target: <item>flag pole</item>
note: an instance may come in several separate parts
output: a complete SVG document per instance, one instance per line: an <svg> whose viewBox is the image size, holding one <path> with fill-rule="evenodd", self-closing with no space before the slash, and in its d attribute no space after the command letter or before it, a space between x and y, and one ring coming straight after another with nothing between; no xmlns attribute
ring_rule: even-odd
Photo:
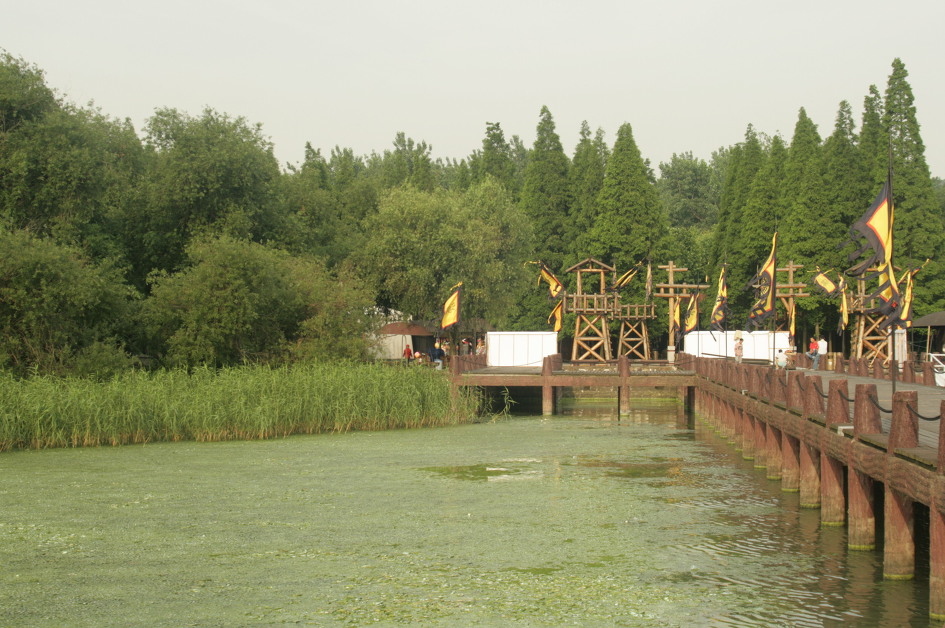
<svg viewBox="0 0 945 628"><path fill-rule="evenodd" d="M894 212L895 206L893 198L893 164L892 137L890 133L888 140L888 190L889 196L888 200L890 217L890 233L891 245L893 242ZM892 333L890 341L891 345L890 350L890 375L892 395L894 396L896 392L897 377L896 374L897 369L896 358L896 330L901 320L892 325ZM895 274L893 259L895 248L893 247L890 254L889 269L889 280L895 285L897 281ZM897 307L902 308L902 295L900 295Z"/></svg>

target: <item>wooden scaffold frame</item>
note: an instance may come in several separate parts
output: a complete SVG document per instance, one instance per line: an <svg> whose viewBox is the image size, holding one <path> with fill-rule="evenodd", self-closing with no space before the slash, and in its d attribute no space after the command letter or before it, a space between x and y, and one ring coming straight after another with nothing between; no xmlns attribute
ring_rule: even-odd
<svg viewBox="0 0 945 628"><path fill-rule="evenodd" d="M674 316L675 309L681 299L687 299L701 291L709 289L709 284L692 284L676 283L676 273L683 273L690 269L675 266L675 262L671 260L667 265L659 265L659 269L666 270L668 275L668 282L654 285L654 297L665 298L669 301L669 340L667 350L667 360L674 361L676 349L675 343L676 331Z"/></svg>
<svg viewBox="0 0 945 628"><path fill-rule="evenodd" d="M616 299L616 295L607 292L608 274L612 279L615 272L614 268L593 258L588 258L566 270L566 272L575 272L577 276L577 290L575 294L567 294L566 310L576 314L574 341L572 347L572 361L610 361L612 357L608 320L613 315ZM600 290L596 293L584 293L585 276L595 277L599 279Z"/></svg>

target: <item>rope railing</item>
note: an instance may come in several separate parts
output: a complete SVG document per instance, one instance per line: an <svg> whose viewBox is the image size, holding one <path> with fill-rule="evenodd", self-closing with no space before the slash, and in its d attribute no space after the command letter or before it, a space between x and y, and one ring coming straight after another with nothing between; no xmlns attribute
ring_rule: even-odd
<svg viewBox="0 0 945 628"><path fill-rule="evenodd" d="M905 404L911 414L916 417L925 421L935 421L940 419L940 416L928 417L921 414L909 404Z"/></svg>
<svg viewBox="0 0 945 628"><path fill-rule="evenodd" d="M878 399L871 395L866 395L866 396L874 406L882 412L889 414L891 414L893 410L884 408L879 404Z"/></svg>
<svg viewBox="0 0 945 628"><path fill-rule="evenodd" d="M829 395L823 393L822 388L818 387L817 383L812 381L812 385L814 389L821 397L825 399L829 398Z"/></svg>
<svg viewBox="0 0 945 628"><path fill-rule="evenodd" d="M853 403L855 400L851 398L850 398L840 390L838 390L837 393L840 397L840 398L849 403Z"/></svg>

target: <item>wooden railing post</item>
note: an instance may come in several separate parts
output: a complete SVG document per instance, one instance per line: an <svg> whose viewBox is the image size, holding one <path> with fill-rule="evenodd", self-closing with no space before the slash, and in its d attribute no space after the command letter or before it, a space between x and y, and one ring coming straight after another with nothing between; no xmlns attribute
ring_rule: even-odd
<svg viewBox="0 0 945 628"><path fill-rule="evenodd" d="M825 414L824 409L824 400L821 394L822 380L821 376L817 375L805 377L806 388L804 402L804 414L809 417L822 416Z"/></svg>
<svg viewBox="0 0 945 628"><path fill-rule="evenodd" d="M882 434L882 427L879 410L872 400L877 399L876 384L857 384L855 388L854 407L854 436L856 437L862 434Z"/></svg>
<svg viewBox="0 0 945 628"><path fill-rule="evenodd" d="M829 380L828 398L827 403L826 422L827 426L850 424L849 407L848 379L844 378Z"/></svg>
<svg viewBox="0 0 945 628"><path fill-rule="evenodd" d="M914 391L897 391L893 397L892 419L890 428L888 453L893 453L895 449L918 447L918 418L916 414L918 393Z"/></svg>

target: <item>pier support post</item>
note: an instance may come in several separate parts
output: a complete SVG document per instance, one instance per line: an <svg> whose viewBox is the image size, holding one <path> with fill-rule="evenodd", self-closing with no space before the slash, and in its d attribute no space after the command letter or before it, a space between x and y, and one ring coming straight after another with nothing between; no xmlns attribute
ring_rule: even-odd
<svg viewBox="0 0 945 628"><path fill-rule="evenodd" d="M800 443L798 439L790 435L786 432L782 431L782 447L781 490L784 492L798 492L800 484L799 475L799 455Z"/></svg>
<svg viewBox="0 0 945 628"><path fill-rule="evenodd" d="M768 424L766 435L766 452L767 474L766 476L768 480L780 480L782 477L781 473L782 465L782 431Z"/></svg>
<svg viewBox="0 0 945 628"><path fill-rule="evenodd" d="M755 419L744 410L735 409L740 414L741 430L740 430L742 446L742 456L744 460L754 460L755 456L755 444L754 425Z"/></svg>
<svg viewBox="0 0 945 628"><path fill-rule="evenodd" d="M848 531L848 548L852 550L874 550L876 525L875 514L875 506L873 498L873 479L868 475L851 468L848 473L849 516Z"/></svg>
<svg viewBox="0 0 945 628"><path fill-rule="evenodd" d="M839 461L822 452L821 457L821 526L842 526L846 520L846 505L844 495L843 479L844 465Z"/></svg>
<svg viewBox="0 0 945 628"><path fill-rule="evenodd" d="M800 466L799 475L800 484L799 488L800 496L800 507L814 509L820 507L821 503L820 453L817 449L805 443L799 443L799 462Z"/></svg>
<svg viewBox="0 0 945 628"><path fill-rule="evenodd" d="M890 487L887 482L885 489L884 526L884 578L898 580L912 579L914 575L915 556L914 505L910 497ZM887 456L892 457L897 449L915 447L918 443L918 428L917 419L909 410L908 406L915 408L917 404L917 391L899 391L893 394L893 410L888 445Z"/></svg>
<svg viewBox="0 0 945 628"><path fill-rule="evenodd" d="M554 367L554 363L553 356L545 356L542 365L542 374L543 378L542 387L542 411L543 415L553 415L555 410L555 387L551 384Z"/></svg>
<svg viewBox="0 0 945 628"><path fill-rule="evenodd" d="M621 355L617 360L619 379L620 383L618 392L619 404L619 415L626 415L630 413L630 390L629 379L630 373L629 360L626 355Z"/></svg>
<svg viewBox="0 0 945 628"><path fill-rule="evenodd" d="M756 419L754 422L754 468L759 469L767 469L766 455L767 451L766 432L766 425L763 421Z"/></svg>
<svg viewBox="0 0 945 628"><path fill-rule="evenodd" d="M885 491L884 518L884 555L883 574L885 579L892 580L908 580L914 578L915 552L915 546L913 504L911 498L892 489L887 485Z"/></svg>
<svg viewBox="0 0 945 628"><path fill-rule="evenodd" d="M930 567L929 584L930 588L929 605L930 618L939 621L945 620L945 515L939 510L938 505L934 503L930 510Z"/></svg>

